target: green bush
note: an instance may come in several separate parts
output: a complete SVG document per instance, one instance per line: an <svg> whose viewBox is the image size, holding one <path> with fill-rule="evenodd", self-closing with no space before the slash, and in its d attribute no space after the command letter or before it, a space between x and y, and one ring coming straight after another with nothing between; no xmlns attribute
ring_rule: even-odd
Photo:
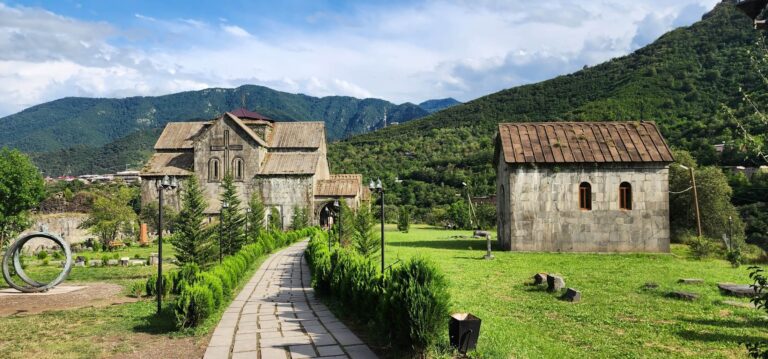
<svg viewBox="0 0 768 359"><path fill-rule="evenodd" d="M221 306L225 298L224 293L222 281L216 276L210 273L204 273L198 273L196 283L207 287L211 291L216 307Z"/></svg>
<svg viewBox="0 0 768 359"><path fill-rule="evenodd" d="M406 349L414 349L420 352L435 344L445 330L449 306L449 296L445 279L430 262L419 258L413 259L383 276L378 271L374 262L355 252L334 246L332 253L328 248L328 234L318 230L313 235L307 250L307 258L311 269L313 286L319 295L329 295L340 301L347 312L362 323L370 325L379 332L377 336L388 339L390 345Z"/></svg>
<svg viewBox="0 0 768 359"><path fill-rule="evenodd" d="M131 295L137 298L141 298L146 286L146 284L141 282L135 282L130 286L129 290Z"/></svg>
<svg viewBox="0 0 768 359"><path fill-rule="evenodd" d="M208 287L200 284L196 284L185 288L179 296L175 304L174 308L177 324L181 328L189 327L193 327L199 324L207 318L216 310L216 306L213 293Z"/></svg>
<svg viewBox="0 0 768 359"><path fill-rule="evenodd" d="M37 257L39 260L43 260L47 258L48 258L48 252L44 250L41 251L37 253Z"/></svg>

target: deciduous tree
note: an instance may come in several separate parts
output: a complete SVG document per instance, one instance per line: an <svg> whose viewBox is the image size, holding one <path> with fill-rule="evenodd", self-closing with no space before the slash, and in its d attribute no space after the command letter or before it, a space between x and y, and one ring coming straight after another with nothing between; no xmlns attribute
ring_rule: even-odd
<svg viewBox="0 0 768 359"><path fill-rule="evenodd" d="M17 150L10 150L4 147L0 152L0 247L6 246L10 239L29 226L28 211L36 206L44 197L45 193L44 182L41 174L28 157Z"/></svg>

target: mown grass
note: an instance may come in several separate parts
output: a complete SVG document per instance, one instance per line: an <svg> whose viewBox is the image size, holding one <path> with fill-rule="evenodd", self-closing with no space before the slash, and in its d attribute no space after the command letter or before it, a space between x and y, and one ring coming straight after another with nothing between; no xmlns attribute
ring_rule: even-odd
<svg viewBox="0 0 768 359"><path fill-rule="evenodd" d="M144 297L142 301L99 308L86 308L46 312L38 315L0 317L0 358L97 358L137 352L159 353L157 347L171 347L169 355L179 357L184 353L174 353L172 347L180 340L193 340L193 345L204 348L207 343L207 336L219 322L227 306L223 306L196 328L178 330L175 325L175 319L172 308L174 297L165 298L163 311L160 315L156 315L156 303L153 298ZM123 285L126 295L128 284L144 280L157 271L157 266L138 267L74 267L67 282L105 282ZM233 292L233 299L269 255L264 255L254 263ZM36 278L57 274L59 268L30 265L27 271ZM164 265L164 271L175 269L173 265ZM149 247L146 253L154 253ZM148 354L140 357L152 356Z"/></svg>
<svg viewBox="0 0 768 359"><path fill-rule="evenodd" d="M467 231L447 231L414 226L408 234L398 233L392 225L386 233L388 263L414 256L427 257L436 263L449 280L453 312L471 312L483 320L477 352L472 356L490 358L522 358L621 357L630 358L665 357L744 357L745 351L740 342L768 340L767 321L764 312L722 304L723 300L740 300L721 295L716 287L717 282L749 283L748 268L733 268L725 261L712 259L700 261L691 259L685 246L675 246L672 254L598 254L493 252L497 259L490 261L481 259L485 253L485 240L456 237L472 235ZM536 272L560 273L565 278L567 286L581 290L583 300L577 304L565 302L542 288L527 285ZM665 297L670 290L682 290L701 294L700 298L692 303ZM698 285L677 284L679 278L703 278L706 284ZM648 290L643 288L646 282L659 283L659 289Z"/></svg>

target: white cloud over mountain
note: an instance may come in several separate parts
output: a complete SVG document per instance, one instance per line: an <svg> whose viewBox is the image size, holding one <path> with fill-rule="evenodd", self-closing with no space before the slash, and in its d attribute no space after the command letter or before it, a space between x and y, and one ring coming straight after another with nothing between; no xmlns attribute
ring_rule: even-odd
<svg viewBox="0 0 768 359"><path fill-rule="evenodd" d="M604 0L598 1L555 0L547 1L487 1L425 2L403 5L361 5L348 14L320 13L306 17L307 27L275 23L260 29L219 19L195 19L134 14L129 26L64 17L41 8L0 5L0 115L6 115L33 105L65 96L114 97L161 94L212 87L234 87L247 83L260 84L281 90L318 96L335 95L384 98L396 102L417 101L452 96L464 101L509 87L539 81L626 54L675 27L688 25L714 6L717 0L641 1ZM321 22L326 26L310 26Z"/></svg>

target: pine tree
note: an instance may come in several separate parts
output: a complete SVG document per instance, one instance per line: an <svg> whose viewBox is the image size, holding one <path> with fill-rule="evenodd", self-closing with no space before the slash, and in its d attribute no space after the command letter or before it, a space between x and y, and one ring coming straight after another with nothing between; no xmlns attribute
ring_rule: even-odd
<svg viewBox="0 0 768 359"><path fill-rule="evenodd" d="M309 226L309 220L306 207L295 206L292 219L291 228L293 230L299 230L305 228Z"/></svg>
<svg viewBox="0 0 768 359"><path fill-rule="evenodd" d="M334 224L337 233L341 232L341 241L340 245L345 246L349 245L352 241L353 237L354 227L356 214L347 204L345 200L340 200L340 218L338 222Z"/></svg>
<svg viewBox="0 0 768 359"><path fill-rule="evenodd" d="M219 225L218 235L221 236L222 252L226 255L236 254L245 243L245 236L244 232L245 218L241 209L241 202L237 194L237 190L235 186L231 175L227 174L223 179L221 186L223 190L220 198L221 202L227 204L227 208L222 208L221 221Z"/></svg>
<svg viewBox="0 0 768 359"><path fill-rule="evenodd" d="M354 222L351 235L354 248L362 255L369 258L379 251L379 238L373 234L374 218L368 206L361 206L354 218Z"/></svg>
<svg viewBox="0 0 768 359"><path fill-rule="evenodd" d="M405 233L408 233L410 225L410 214L406 206L402 206L399 208L398 219L398 230Z"/></svg>
<svg viewBox="0 0 768 359"><path fill-rule="evenodd" d="M176 250L176 258L181 264L194 263L202 267L213 261L214 255L213 243L210 229L205 226L205 217L204 212L207 206L203 193L195 176L191 176L184 184L182 188L182 208L178 216L175 229L176 229L172 243Z"/></svg>
<svg viewBox="0 0 768 359"><path fill-rule="evenodd" d="M270 231L282 231L282 223L281 214L276 207L272 207L270 210L269 221L268 225Z"/></svg>
<svg viewBox="0 0 768 359"><path fill-rule="evenodd" d="M257 191L252 194L249 203L249 207L251 210L249 221L249 233L247 234L249 243L253 243L262 231L266 229L265 222L266 210L262 200L261 193Z"/></svg>

